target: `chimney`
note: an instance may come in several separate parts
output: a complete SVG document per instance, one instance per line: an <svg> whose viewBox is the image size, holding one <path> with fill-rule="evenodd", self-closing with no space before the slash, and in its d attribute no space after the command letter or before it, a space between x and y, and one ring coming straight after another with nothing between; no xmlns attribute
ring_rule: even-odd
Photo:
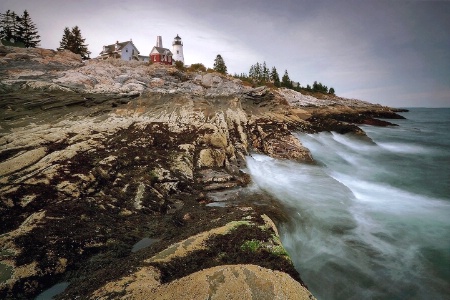
<svg viewBox="0 0 450 300"><path fill-rule="evenodd" d="M161 48L163 47L162 42L162 38L161 36L157 36L156 47L161 47Z"/></svg>

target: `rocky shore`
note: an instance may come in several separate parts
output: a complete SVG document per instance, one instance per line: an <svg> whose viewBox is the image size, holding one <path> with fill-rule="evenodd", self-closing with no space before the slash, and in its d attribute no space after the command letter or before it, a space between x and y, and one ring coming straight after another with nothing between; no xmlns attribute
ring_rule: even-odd
<svg viewBox="0 0 450 300"><path fill-rule="evenodd" d="M262 153L272 157L314 163L311 153L291 133L329 131L366 136L357 124L385 126L394 124L377 118L400 118L393 109L357 100L326 95L320 99L287 89L251 88L236 79L215 73L185 72L163 65L113 60L83 62L76 54L42 49L24 49L0 46L0 214L2 222L0 230L0 299L32 298L57 283L69 283L64 292L57 296L61 299L142 299L205 298L222 299L313 299L279 240L276 225L284 220L284 209L269 196L251 189L251 177L245 173L246 157L254 153Z"/></svg>

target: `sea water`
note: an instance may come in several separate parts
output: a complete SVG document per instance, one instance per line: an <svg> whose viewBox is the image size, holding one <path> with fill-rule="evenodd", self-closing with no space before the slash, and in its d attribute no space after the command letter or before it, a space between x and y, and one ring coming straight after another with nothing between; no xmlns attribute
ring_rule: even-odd
<svg viewBox="0 0 450 300"><path fill-rule="evenodd" d="M311 152L318 164L313 165L273 159L263 155L253 155L247 159L249 171L257 187L273 195L282 203L289 215L289 221L281 226L280 234L283 243L291 256L298 271L312 293L319 299L450 299L450 109L415 109L403 114L407 120L395 120L399 127L362 127L372 141L351 135L340 135L336 133L298 134L298 138Z"/></svg>

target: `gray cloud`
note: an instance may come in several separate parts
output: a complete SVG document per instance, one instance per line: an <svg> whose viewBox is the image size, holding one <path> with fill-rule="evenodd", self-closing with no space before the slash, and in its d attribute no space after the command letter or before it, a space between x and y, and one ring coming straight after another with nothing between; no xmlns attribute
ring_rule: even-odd
<svg viewBox="0 0 450 300"><path fill-rule="evenodd" d="M450 106L450 1L330 0L237 1L201 0L182 1L178 0L154 1L69 1L47 0L34 1L16 0L3 0L0 6L2 12L9 8L19 13L27 8L42 34L42 47L57 48L64 28L79 25L94 57L100 52L102 45L132 38L142 54L147 54L155 43L156 35L162 35L165 45L169 47L174 35L179 34L183 38L187 63L201 62L211 67L216 54L222 54L231 73L247 72L251 64L265 61L271 66L276 66L280 73L287 69L292 79L304 84L317 80L335 88L338 94L394 106Z"/></svg>

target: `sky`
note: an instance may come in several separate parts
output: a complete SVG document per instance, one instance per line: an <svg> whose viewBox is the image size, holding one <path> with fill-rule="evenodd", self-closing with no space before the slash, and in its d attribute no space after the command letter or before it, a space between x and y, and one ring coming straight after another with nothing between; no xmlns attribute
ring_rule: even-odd
<svg viewBox="0 0 450 300"><path fill-rule="evenodd" d="M148 55L155 44L157 35L162 36L163 46L171 49L173 39L178 33L184 44L185 64L200 63L212 68L217 53L223 57L229 73L248 73L250 66L258 62L276 67L281 77L286 69L291 79L305 86L317 81L334 88L338 96L359 99L394 107L450 107L450 1L416 0L191 0L130 0L0 0L0 10L3 14L8 8L20 15L27 9L41 36L41 48L57 49L65 27L79 26L93 58L101 52L103 45L132 40L142 55Z"/></svg>

